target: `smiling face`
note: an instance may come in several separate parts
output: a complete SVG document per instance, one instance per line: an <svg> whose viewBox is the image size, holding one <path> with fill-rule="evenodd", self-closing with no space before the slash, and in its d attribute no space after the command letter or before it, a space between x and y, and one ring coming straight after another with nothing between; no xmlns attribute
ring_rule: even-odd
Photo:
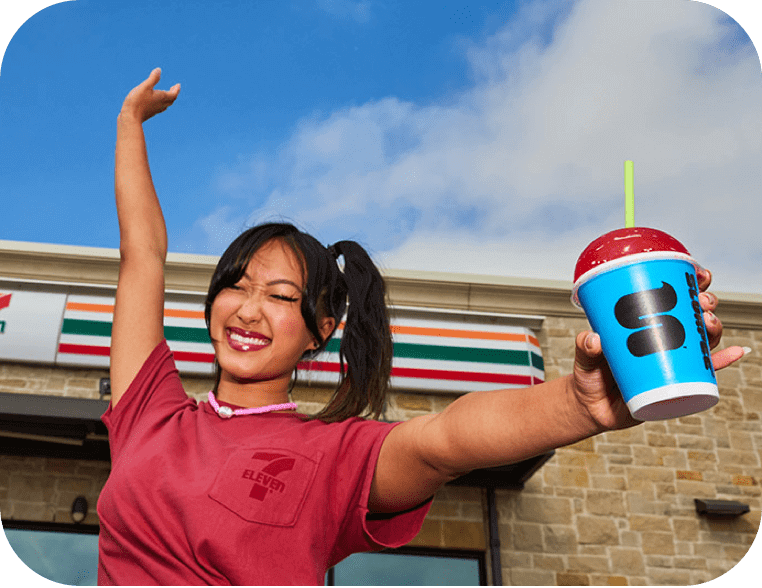
<svg viewBox="0 0 762 588"><path fill-rule="evenodd" d="M305 279L300 261L289 246L280 240L271 240L262 245L251 258L242 277L235 285L221 289L211 305L210 332L221 373L217 393L219 399L243 406L258 406L286 401L291 374L306 350L316 348L317 343L305 324L301 311L301 305Z"/></svg>

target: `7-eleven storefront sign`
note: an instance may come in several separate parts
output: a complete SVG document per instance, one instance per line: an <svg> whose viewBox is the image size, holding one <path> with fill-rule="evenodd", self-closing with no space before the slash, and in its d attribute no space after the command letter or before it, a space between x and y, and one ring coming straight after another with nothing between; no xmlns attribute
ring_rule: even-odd
<svg viewBox="0 0 762 588"><path fill-rule="evenodd" d="M531 385L544 381L543 361L538 341L529 328L515 325L515 320L504 316L417 309L395 309L391 326L394 348L392 384L395 388L462 392ZM67 366L108 367L114 297L44 292L0 290L0 303L9 296L10 304L0 310L0 320L5 321L4 332L0 333L0 360L29 361ZM174 302L168 294L164 317L164 333L181 373L213 374L214 356L204 319L203 302ZM325 352L315 360L302 362L298 369L299 381L329 384L339 381L339 349L343 324L329 343Z"/></svg>

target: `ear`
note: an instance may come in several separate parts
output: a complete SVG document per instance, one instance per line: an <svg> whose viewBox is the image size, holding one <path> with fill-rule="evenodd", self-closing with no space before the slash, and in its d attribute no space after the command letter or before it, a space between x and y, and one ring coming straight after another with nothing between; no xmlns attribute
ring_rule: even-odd
<svg viewBox="0 0 762 588"><path fill-rule="evenodd" d="M319 329L323 340L327 339L333 331L336 325L336 321L331 317L327 317L319 320ZM312 349L317 349L319 346L318 341L314 340L311 346Z"/></svg>

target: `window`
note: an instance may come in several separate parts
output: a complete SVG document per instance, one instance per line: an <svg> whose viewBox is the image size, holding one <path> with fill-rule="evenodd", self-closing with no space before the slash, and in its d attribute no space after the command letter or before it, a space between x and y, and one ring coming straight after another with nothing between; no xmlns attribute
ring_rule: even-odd
<svg viewBox="0 0 762 588"><path fill-rule="evenodd" d="M97 585L98 546L98 525L79 525L51 523L47 524L15 521L2 521L9 544L19 558L23 562L32 570L45 578L58 583L70 585L92 585Z"/></svg>
<svg viewBox="0 0 762 588"><path fill-rule="evenodd" d="M484 553L475 551L451 551L428 549L405 548L374 553L362 553L354 554L341 562L328 572L326 579L326 585L486 585L486 577Z"/></svg>

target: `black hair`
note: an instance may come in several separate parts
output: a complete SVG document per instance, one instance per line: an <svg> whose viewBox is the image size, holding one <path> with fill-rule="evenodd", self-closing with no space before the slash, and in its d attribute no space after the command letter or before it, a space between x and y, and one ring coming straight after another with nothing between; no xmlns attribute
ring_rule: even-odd
<svg viewBox="0 0 762 588"><path fill-rule="evenodd" d="M339 421L366 413L375 418L382 413L391 371L392 344L383 278L364 248L354 241L341 241L327 248L313 237L288 223L267 223L250 228L234 240L221 257L212 277L205 304L205 319L209 330L212 304L220 291L237 283L243 276L250 260L263 245L273 240L279 240L289 246L301 263L305 286L301 298L301 313L307 327L318 343L318 348L305 352L303 359L313 359L324 350L346 312L347 316L340 345L340 380L328 404L312 418L328 422ZM335 320L334 330L323 339L318 323L327 316ZM220 380L220 369L215 360L216 370L215 392ZM339 270L338 257L344 258L344 270Z"/></svg>

